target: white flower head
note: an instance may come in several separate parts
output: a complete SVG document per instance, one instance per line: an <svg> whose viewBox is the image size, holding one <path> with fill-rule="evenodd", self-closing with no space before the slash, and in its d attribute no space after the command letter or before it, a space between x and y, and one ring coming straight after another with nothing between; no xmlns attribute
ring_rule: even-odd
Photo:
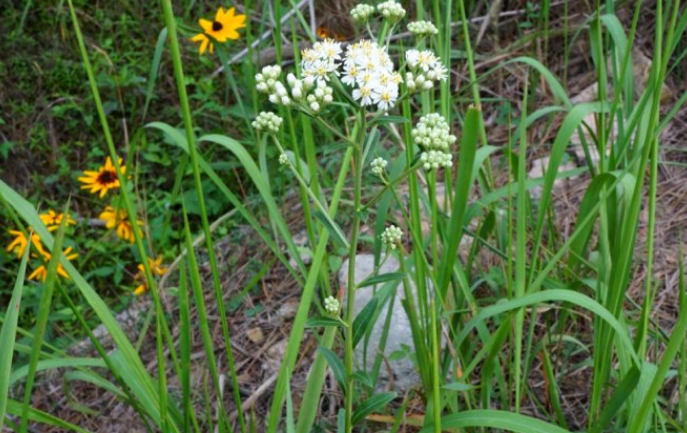
<svg viewBox="0 0 687 433"><path fill-rule="evenodd" d="M287 154L285 153L281 153L279 157L279 163L282 165L287 165L289 164L289 160Z"/></svg>
<svg viewBox="0 0 687 433"><path fill-rule="evenodd" d="M330 314L337 314L340 308L340 303L337 299L332 296L328 296L324 301L324 306L326 311Z"/></svg>
<svg viewBox="0 0 687 433"><path fill-rule="evenodd" d="M390 87L379 85L373 88L372 95L372 99L374 103L378 105L379 110L386 112L393 107L398 97L398 87Z"/></svg>
<svg viewBox="0 0 687 433"><path fill-rule="evenodd" d="M395 249L401 241L403 235L402 230L394 225L390 225L390 226L386 228L383 232L380 237L383 244L392 249Z"/></svg>
<svg viewBox="0 0 687 433"><path fill-rule="evenodd" d="M357 4L350 12L350 14L354 20L362 24L366 23L375 10L373 6L366 4Z"/></svg>
<svg viewBox="0 0 687 433"><path fill-rule="evenodd" d="M372 94L372 90L369 86L363 85L355 89L354 89L352 93L352 97L356 100L360 100L361 106L368 106L373 104Z"/></svg>

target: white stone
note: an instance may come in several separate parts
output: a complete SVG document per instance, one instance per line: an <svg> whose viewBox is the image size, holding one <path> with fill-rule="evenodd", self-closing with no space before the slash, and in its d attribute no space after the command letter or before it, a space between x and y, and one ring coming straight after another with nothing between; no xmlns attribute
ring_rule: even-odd
<svg viewBox="0 0 687 433"><path fill-rule="evenodd" d="M411 326L401 302L404 297L403 283L399 282L394 303L392 309L392 313L386 345L383 352L387 358L394 352L403 350L403 346L409 346L414 351ZM393 389L399 392L404 392L418 384L420 380L414 364L407 356L399 360L389 360L389 366L392 371L392 377L384 361L381 365L377 389L384 389L391 383ZM365 367L367 373L371 372L382 335L388 309L388 304L386 304L379 315L376 322L372 327L367 349L367 361ZM356 285L374 272L374 254L359 254L355 260L356 267L355 278ZM374 296L374 286L362 287L356 291L354 309L356 317ZM378 274L397 272L399 268L399 262L392 255L380 269ZM356 348L355 357L358 368L363 368L364 346L365 341L363 338ZM339 280L342 287L347 287L348 260L345 260L339 272Z"/></svg>

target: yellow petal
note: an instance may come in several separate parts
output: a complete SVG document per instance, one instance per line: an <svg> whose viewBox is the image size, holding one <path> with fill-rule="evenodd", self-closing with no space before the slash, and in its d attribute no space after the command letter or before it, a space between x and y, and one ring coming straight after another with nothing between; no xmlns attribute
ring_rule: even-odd
<svg viewBox="0 0 687 433"><path fill-rule="evenodd" d="M199 19L198 23L204 31L204 32L208 33L212 31L212 24L214 24L210 21L205 19Z"/></svg>
<svg viewBox="0 0 687 433"><path fill-rule="evenodd" d="M227 35L228 39L235 40L239 39L240 38L240 34L237 31L233 30L230 29L227 33Z"/></svg>
<svg viewBox="0 0 687 433"><path fill-rule="evenodd" d="M201 42L207 40L207 36L203 33L198 33L200 34L197 34L191 38L190 37L190 41L195 42Z"/></svg>
<svg viewBox="0 0 687 433"><path fill-rule="evenodd" d="M218 9L215 17L215 21L222 22L225 14L224 8L223 7L219 7Z"/></svg>

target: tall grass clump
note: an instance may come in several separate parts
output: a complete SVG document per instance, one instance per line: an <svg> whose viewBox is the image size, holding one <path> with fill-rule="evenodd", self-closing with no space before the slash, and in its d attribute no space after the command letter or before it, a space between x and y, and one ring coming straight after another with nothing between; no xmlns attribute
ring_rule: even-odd
<svg viewBox="0 0 687 433"><path fill-rule="evenodd" d="M181 124L149 123L139 134L163 137L183 152L173 196L181 212L176 224L166 219L180 246L176 297L167 302L157 286L155 255L137 227L145 202L133 189L130 166L121 163L73 3L68 0L71 22L119 192L118 197L151 299L156 363L147 367L106 303L62 251L66 219L51 232L33 205L0 180L1 201L27 239L0 336L0 426L24 433L36 422L81 432L88 430L32 407L31 396L38 371L73 366L81 379L106 390L134 409L149 432L228 432L397 431L405 424L424 432L462 431L573 432L563 404L562 376L573 368L585 370L584 432L685 432L687 377L685 285L680 257L679 314L672 329L663 329L652 316L657 295L654 266L660 136L687 96L666 111L662 105L663 85L675 64L687 24L680 1L656 1L655 54L645 88L636 92L632 56L643 2L633 2L631 26L626 30L614 13L615 2L598 3L578 33L587 36L597 81L597 101L575 104L546 63L531 57L513 57L479 76L467 18L474 2L434 0L400 4L394 0L355 5L349 13L363 35L347 44L333 39L318 40L299 9L282 23L286 7L279 2L246 2L245 10L270 10L276 27L268 44L275 46L277 63L259 68L250 62L242 67L250 76L234 74L226 41L245 31L251 57L256 23L221 7L213 20L201 20L202 31L192 38L203 53L217 52L226 91L237 99L245 137L199 133L187 88L177 19L171 0L161 0L161 31L152 74L174 74ZM241 392L214 233L205 200L208 181L233 205L233 215L249 225L299 286L298 306L274 388L270 390L268 416L259 427ZM504 146L490 145L480 86L489 77L515 65L528 71ZM392 315L405 314L411 329L410 357L418 374L418 385L405 395L379 387ZM66 299L97 353L97 358L74 357L48 345L43 338L54 295ZM38 319L33 330L19 329L16 312L26 283L27 262L32 255L46 258ZM569 234L557 230L554 185L558 179L580 175L590 177ZM259 207L243 202L204 154L209 147L228 154L260 197ZM305 264L277 195L284 178L297 193L312 260ZM548 151L548 164L541 178L527 179L532 130L543 122L561 122ZM308 331L318 342L298 406L294 404L293 379ZM320 404L329 371L342 395L335 417L320 417ZM191 378L192 338L196 334L202 343L206 389L194 389ZM581 139L585 157L583 168L565 173L560 169L574 134ZM76 301L85 303L110 334L116 349L105 350ZM647 276L642 297L633 300L628 293L636 263L645 262ZM281 61L283 46L298 46L296 27L313 39L303 51L295 49L293 66ZM362 277L354 259L363 251L374 251L375 273ZM189 218L187 197L176 188L188 176L198 207L198 219ZM452 74L459 62L469 72L465 90L454 87ZM542 38L548 47L550 3L542 2ZM357 292L374 285L372 299L356 313ZM338 285L334 256L342 252L349 260ZM641 212L646 211L646 246L637 249ZM498 264L486 271L478 265L485 249ZM202 280L200 245L208 263L210 282ZM421 406L422 417L407 417L409 402ZM372 328L383 329L379 347L370 344ZM31 339L27 351L15 343L18 333ZM399 267L391 272L379 271L393 258ZM170 61L173 70L158 70L162 58ZM356 351L364 353L372 362L357 363ZM552 95L552 106L541 103L541 94ZM208 317L210 298L218 317ZM171 382L179 384L181 394L169 391ZM402 312L394 309L396 298L401 298ZM290 28L293 41L281 40ZM546 385L535 390L533 377Z"/></svg>

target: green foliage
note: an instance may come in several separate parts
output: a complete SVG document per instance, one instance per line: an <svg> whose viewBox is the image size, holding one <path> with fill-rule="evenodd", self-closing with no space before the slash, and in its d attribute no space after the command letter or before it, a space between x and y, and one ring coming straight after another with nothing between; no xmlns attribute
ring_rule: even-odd
<svg viewBox="0 0 687 433"><path fill-rule="evenodd" d="M0 77L17 77L12 86L0 86L0 160L11 163L0 167L0 220L16 233L0 232L3 246L35 231L41 239L21 253L1 249L0 304L8 306L0 318L0 424L24 433L33 421L81 432L85 430L31 407L37 372L70 367L64 382L83 381L109 392L133 408L149 431L176 432L376 431L376 420L390 420L391 431L399 431L412 401L424 417L407 419L427 432L460 431L569 432L571 421L565 411L562 381L572 370L585 370L591 376L585 421L588 431L670 432L684 430L687 395L687 312L681 311L672 330L651 318L657 297L654 266L660 134L687 98L665 110L661 87L684 54L677 51L687 23L679 2L656 2L655 55L646 84L636 98L632 56L643 2L636 2L629 26L614 14L614 3L597 4L580 27L568 29L568 3L564 8L565 36L588 37L599 100L575 105L548 59L524 55L506 60L482 73L468 20L482 2L418 1L406 13L435 22L439 34L420 39L405 39L397 23L377 16L359 31L369 33L392 54L398 71L422 74L404 55L410 48L431 49L448 72L459 62L467 68L468 84L455 87L454 76L415 93L403 74L394 107L378 110L355 98L343 76L328 75L326 93L300 100L290 82L274 104L264 100L253 50L232 66L226 61L274 24L272 37L255 45L261 50L272 47L283 70L274 80L303 70L298 46L314 36L307 17L298 10L282 21L295 2L244 2L248 17L239 41L227 45L213 39L216 57L200 56L186 39L200 31L194 22L217 7L193 2L115 2L109 9L90 2L66 0L50 12L32 2L4 7L0 19L12 26L0 45ZM267 392L270 402L265 424L257 425L254 411L244 415L232 316L259 291L261 279L278 264L297 285L299 302L275 385ZM134 286L151 299L146 327L155 340L155 370L149 371L138 348L126 335L112 314L130 303ZM248 261L252 276L238 293L224 294L223 275L234 263L220 263L216 249L219 236L235 244L252 242L272 255ZM552 3L524 2L514 52L531 45L548 54ZM555 184L574 175L589 177L571 229L562 234L556 225ZM406 395L378 391L382 365L410 359L421 378L416 390ZM489 79L518 70L528 71L518 98L482 98ZM122 157L108 175L119 184L102 197L79 188L83 172ZM540 124L546 124L548 166L540 179L528 179L528 165ZM291 383L307 340L318 343L298 408ZM460 139L434 135L428 143L417 139L420 117L439 114ZM406 314L412 334L399 350L385 354L393 314ZM318 416L328 370L344 396L329 420ZM561 173L574 134L581 138L585 166ZM98 357L73 358L61 350L83 336L90 339ZM163 268L174 260L173 310L158 290ZM374 251L375 267L371 276L359 278L354 259L342 264L364 250ZM258 112L277 111L282 123L270 132L250 125ZM641 298L629 298L633 271L643 261L648 274ZM493 144L484 117L487 108L507 137L503 146ZM204 388L194 388L195 336L202 345ZM78 222L45 223L48 211L65 208ZM103 323L116 348L107 351L92 331ZM267 312L259 300L240 312L247 321ZM361 288L375 293L356 315L355 296ZM340 314L323 308L323 300L333 295L345 306ZM401 239L379 237L390 223L402 228ZM304 247L294 241L295 220L308 237ZM679 304L685 304L685 283L680 255ZM638 249L639 222L647 226L646 245ZM380 271L391 255L399 262L398 270ZM389 162L378 171L368 170L378 156ZM354 351L362 350L372 363L357 364ZM252 228L251 239L232 229L243 224ZM382 331L378 346L370 345L372 330ZM21 402L9 398L14 389L24 389ZM117 218L104 228L107 206ZM521 413L525 404L535 408L536 418ZM533 376L546 378L544 387L534 387ZM295 69L280 60L294 54ZM453 165L431 165L447 157ZM179 383L179 395L168 385Z"/></svg>

